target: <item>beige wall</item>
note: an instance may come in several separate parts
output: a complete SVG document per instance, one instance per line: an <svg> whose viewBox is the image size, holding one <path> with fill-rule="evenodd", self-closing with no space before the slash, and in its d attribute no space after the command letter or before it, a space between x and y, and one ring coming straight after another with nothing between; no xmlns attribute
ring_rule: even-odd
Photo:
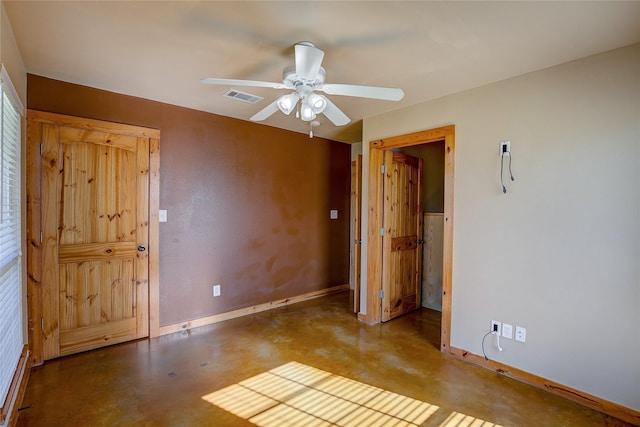
<svg viewBox="0 0 640 427"><path fill-rule="evenodd" d="M5 10L4 2L0 1L1 6L0 11L0 62L4 65L21 100L24 106L26 103L26 73L24 64L19 51L17 47L12 28Z"/></svg>
<svg viewBox="0 0 640 427"><path fill-rule="evenodd" d="M5 9L4 2L0 1L0 63L5 67L23 105L26 103L26 74L25 67L16 43L11 25L8 19ZM26 298L23 298L23 338L25 345L27 342L27 314ZM22 180L21 184L22 188L21 193L22 195L26 194L25 185L25 149L23 145L22 154ZM26 295L26 284L27 278L24 257L23 258L23 295ZM22 235L26 235L25 227L26 221L26 211L23 203L22 210ZM23 246L23 255L26 249Z"/></svg>
<svg viewBox="0 0 640 427"><path fill-rule="evenodd" d="M489 85L365 120L363 137L364 171L368 171L369 151L368 141L451 124L456 124L454 243L451 345L481 355L481 341L492 319L527 327L527 343L502 340L503 352L499 354L492 342L486 347L489 358L640 411L640 249L640 44ZM507 183L508 193L503 195L499 181L499 141L511 140L515 181ZM363 182L363 230L367 230L367 179ZM366 284L366 263L363 263L362 280ZM368 252L365 239L362 250Z"/></svg>

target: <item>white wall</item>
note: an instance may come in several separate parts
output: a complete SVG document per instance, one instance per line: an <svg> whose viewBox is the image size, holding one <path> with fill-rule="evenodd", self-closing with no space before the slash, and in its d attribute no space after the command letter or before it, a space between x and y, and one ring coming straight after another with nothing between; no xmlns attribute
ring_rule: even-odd
<svg viewBox="0 0 640 427"><path fill-rule="evenodd" d="M634 45L364 120L363 171L368 171L369 141L455 123L456 127L453 287L451 345L481 355L481 340L492 319L527 327L527 343L503 340L504 351L500 354L492 344L486 348L489 358L634 409L640 409L640 45ZM499 141L511 140L514 182L507 182L508 194L503 194L499 185ZM363 237L367 229L368 181L363 179ZM366 285L366 262L361 273ZM363 241L363 260L368 249Z"/></svg>

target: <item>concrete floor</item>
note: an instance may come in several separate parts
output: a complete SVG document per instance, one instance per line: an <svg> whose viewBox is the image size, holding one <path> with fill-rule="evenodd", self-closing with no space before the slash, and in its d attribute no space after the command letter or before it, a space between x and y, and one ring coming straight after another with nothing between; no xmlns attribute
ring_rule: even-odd
<svg viewBox="0 0 640 427"><path fill-rule="evenodd" d="M440 313L423 309L382 325L368 326L358 322L350 311L350 294L346 292L160 338L127 343L50 361L33 369L18 419L18 426L236 426L329 425L524 426L623 426L627 424L567 400L441 353L439 349ZM303 380L293 379L297 391L288 396L277 392L280 407L306 417L287 421L283 415L274 417L274 407L267 414L259 401L267 392L251 390L249 397L229 394L233 389L246 389L257 379L278 374L291 363L325 376L308 389ZM348 422L338 409L325 416L333 404L351 409L359 401L356 411L368 410L368 418ZM357 396L335 403L342 391L326 391L327 383L351 384ZM400 403L372 408L363 398L365 392L374 392ZM317 396L310 400L324 412L309 419L312 409L306 409L296 403L310 390ZM407 402L429 409L411 419L398 415ZM221 401L219 396L226 396L227 404Z"/></svg>

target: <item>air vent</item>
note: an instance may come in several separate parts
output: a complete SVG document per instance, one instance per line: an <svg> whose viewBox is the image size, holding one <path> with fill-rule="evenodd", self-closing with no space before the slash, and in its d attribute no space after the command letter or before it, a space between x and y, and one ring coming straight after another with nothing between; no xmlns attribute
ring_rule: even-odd
<svg viewBox="0 0 640 427"><path fill-rule="evenodd" d="M257 103L263 100L264 98L243 92L232 89L229 89L223 96L234 99L240 101L253 104Z"/></svg>

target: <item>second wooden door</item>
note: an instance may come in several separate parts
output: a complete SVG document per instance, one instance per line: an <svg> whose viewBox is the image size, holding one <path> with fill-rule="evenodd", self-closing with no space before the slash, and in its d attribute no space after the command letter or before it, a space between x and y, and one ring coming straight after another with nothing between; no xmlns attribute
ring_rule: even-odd
<svg viewBox="0 0 640 427"><path fill-rule="evenodd" d="M422 178L423 160L399 152L385 151L383 190L384 195L383 222L384 228L382 277L383 287L381 320L386 321L418 308L421 303L422 245L423 216L422 211Z"/></svg>

